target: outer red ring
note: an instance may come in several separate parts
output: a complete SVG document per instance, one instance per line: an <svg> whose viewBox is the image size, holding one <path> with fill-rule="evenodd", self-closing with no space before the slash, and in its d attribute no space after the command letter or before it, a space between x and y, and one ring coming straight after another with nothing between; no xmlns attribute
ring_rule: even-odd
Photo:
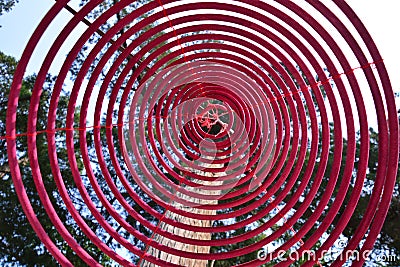
<svg viewBox="0 0 400 267"><path fill-rule="evenodd" d="M387 211L397 172L398 154L398 124L391 86L379 53L363 25L345 2L333 1L356 27L374 61L383 87L384 99L380 92L377 80L370 68L364 68L364 73L370 85L377 112L380 144L379 148L378 177L369 205L368 210L346 249L354 249L366 232L371 231L361 250L371 249L384 220L372 220L375 214L383 218ZM277 193L272 203L248 220L218 228L223 231L240 227L265 215L280 203L294 185L301 170L301 163L294 167L289 180L285 181L291 168L280 173L287 155L289 144L295 147L302 144L299 150L292 151L289 155L288 165L293 167L295 161L303 163L306 151L307 133L305 108L294 84L289 85L291 91L287 90L284 83L292 80L278 63L274 65L285 80L278 75L268 65L260 64L274 76L286 98L280 98L280 92L270 78L258 72L253 64L249 64L246 73L252 77L254 71L272 88L267 91L275 115L282 113L283 119L277 117L277 148L283 148L282 152L276 151L274 155L275 167L259 189L242 197L241 201L233 201L220 205L219 209L232 207L236 204L244 204L249 197L268 189L256 203L262 203ZM21 178L16 149L16 117L19 91L25 69L38 41L50 23L68 1L58 1L41 22L28 44L15 74L7 110L7 144L10 166L17 194L34 229L50 251L63 266L69 266L69 262L54 244L35 217ZM47 56L39 73L32 96L27 134L30 164L38 192L45 208L57 229L78 255L90 265L97 264L89 254L80 247L59 219L44 189L37 159L35 141L37 111L42 85L52 60L65 38L83 17L101 1L94 0L83 7L60 34ZM349 184L355 155L355 132L351 106L344 85L328 55L316 41L299 23L277 9L262 2L243 1L275 15L291 25L318 53L330 70L341 96L346 118L348 143L346 163L340 189L330 210L323 220L322 225L304 244L299 251L311 248L331 223L342 204ZM127 265L131 264L102 243L79 216L66 192L59 169L54 140L55 119L58 99L63 80L77 50L101 23L100 19L95 21L66 60L55 86L49 111L48 135L50 160L57 185L67 207L84 232L105 253L120 264ZM329 135L323 103L317 85L312 87L322 118L322 146L320 150L320 164L309 195L297 211L288 220L286 226L256 244L229 252L229 256L239 256L259 248L280 235L295 223L309 205L321 182L328 157ZM311 54L289 31L266 17L260 17L256 11L229 4L211 3L202 3L172 7L167 4L175 1L165 1L165 9L148 18L162 18L166 14L199 8L219 8L245 14L266 22L299 47L321 77L327 78ZM149 261L164 265L168 264L145 254L118 235L96 210L80 180L74 150L73 131L67 129L67 148L72 171L82 196L99 223L117 240L131 251ZM331 173L334 178L329 181L326 192L314 213L296 235L280 247L286 250L303 237L322 213L332 194L340 168L342 136L340 128L334 128L334 140L340 152L335 155ZM343 216L317 253L331 246L343 230L355 208L363 183L368 157L361 157L355 187ZM241 241L258 234L281 218L296 202L310 179L314 166L312 161L305 169L305 178L282 210L264 225L246 234L217 242L208 242L212 245ZM331 48L344 70L351 70L350 66L336 43L324 28L301 8L290 2L278 0L278 2L300 16L315 29ZM321 2L309 2L334 25L348 43L362 67L370 64L357 43L343 24ZM368 151L368 123L360 90L354 75L346 72L355 97L361 128L361 154L366 155ZM113 187L101 150L100 123L100 107L107 85L112 77L112 69L104 82L96 110L95 144L101 167L109 186ZM222 259L228 257L228 253L204 255L184 252L162 247L144 236L119 219L120 223L138 238L156 248L177 255L201 259ZM93 187L105 207L118 219L118 214L110 205L98 186L88 161L86 142L81 142L82 155ZM199 245L195 240L174 237L169 233L158 230L126 205L122 197L116 193L121 204L136 218L149 228L172 239ZM66 128L72 130L76 98L86 70L78 75L71 97ZM171 225L197 231L216 231L195 227L188 227L159 215L130 191L132 197L150 213ZM108 148L115 168L125 187L129 187L129 183L124 179L114 152L111 127L107 131ZM304 71L308 80L313 80L311 73L302 62L283 41L271 35L276 43L281 45ZM318 130L316 124L312 123L312 136L310 159L316 159L318 152ZM311 121L316 122L315 110L309 92L303 93ZM119 91L112 90L106 124L110 126L112 121L111 112ZM167 56L150 68L149 75L175 55L179 55L179 51ZM132 17L157 7L157 3L153 2L132 13ZM122 125L123 110L128 94L124 92L120 105L118 124ZM334 114L339 110L332 92L326 91ZM121 1L105 13L112 15L130 1ZM204 19L197 15L170 20L171 25L177 25L189 18ZM119 28L114 27L101 38L104 45ZM87 106L83 106L81 117L81 128L86 127ZM303 81L291 64L281 58L299 81ZM258 60L245 51L231 46L230 51L240 51L249 59ZM231 216L250 211L254 205L250 204L243 211L233 212ZM116 83L121 85L128 72L124 71ZM235 57L218 53L224 62ZM290 143L288 130L292 126L294 140ZM170 205L163 206L184 215L191 216L186 212L179 212ZM181 61L196 59L195 55L186 55ZM258 25L248 22L248 26L263 31ZM80 140L85 140L86 131L80 131ZM293 118L289 120L285 99ZM251 266L259 265L259 260L245 264ZM132 85L136 78L134 74L127 84ZM184 50L201 49L201 44ZM90 66L90 60L84 63L82 70ZM123 143L121 127L119 133L119 142ZM235 17L220 16L236 22ZM226 48L230 46L214 44L215 47ZM271 99L275 93L278 105ZM208 216L196 216L192 218L212 218ZM279 264L287 266L291 261L286 261ZM339 266L343 261L337 260L334 265ZM334 119L340 126L340 116ZM285 182L286 186L280 191L280 186ZM386 116L383 98L388 111ZM275 181L278 172L282 177ZM275 55L283 56L277 49ZM94 87L92 78L89 88ZM88 90L85 98L91 97ZM122 27L127 19L119 23ZM212 219L225 217L216 215ZM151 19L144 19L142 25ZM236 192L244 193L242 188ZM361 266L363 261L355 264ZM220 27L225 30L230 27ZM263 41L264 46L270 46ZM190 37L184 39L195 40ZM242 42L248 46L252 44ZM258 52L264 56L268 54ZM305 264L312 265L312 261Z"/></svg>

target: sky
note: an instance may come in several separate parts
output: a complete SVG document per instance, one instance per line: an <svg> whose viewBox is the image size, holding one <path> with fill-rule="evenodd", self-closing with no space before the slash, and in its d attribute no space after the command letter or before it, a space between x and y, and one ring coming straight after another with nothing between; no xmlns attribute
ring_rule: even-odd
<svg viewBox="0 0 400 267"><path fill-rule="evenodd" d="M400 7L400 1L396 0L349 0L348 3L358 15L361 19L374 40L381 54L389 73L394 92L400 92L400 36L399 32L400 24L400 17L399 13ZM400 102L396 101L399 107Z"/></svg>
<svg viewBox="0 0 400 267"><path fill-rule="evenodd" d="M349 0L347 1L359 16L372 36L377 46L381 53L389 73L394 92L400 92L400 77L399 73L400 67L400 37L399 33L400 19L399 13L400 7L400 0ZM21 0L11 12L0 17L0 41L0 50L19 59L29 38L42 17L54 2L54 0ZM43 40L41 41L42 49L38 49L33 58L43 58L43 52L46 51L45 43L49 44L63 24L63 20L57 20L51 25L49 34L45 35ZM29 64L27 72L29 74L39 71L34 64ZM61 53L68 54L68 46L68 41ZM70 14L66 11L64 18L70 18ZM398 109L400 106L400 98L397 98ZM82 25L81 30L86 28ZM79 34L78 30L75 34ZM72 44L72 39L69 44ZM55 67L54 71L58 70Z"/></svg>

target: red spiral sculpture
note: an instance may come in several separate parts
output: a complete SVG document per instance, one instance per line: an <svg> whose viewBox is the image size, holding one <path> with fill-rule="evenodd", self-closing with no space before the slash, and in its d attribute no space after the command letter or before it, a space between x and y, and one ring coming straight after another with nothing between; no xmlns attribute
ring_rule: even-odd
<svg viewBox="0 0 400 267"><path fill-rule="evenodd" d="M91 0L75 13L46 53L32 93L27 132L23 133L16 128L19 94L26 67L47 28L64 8L70 9L67 0L58 0L45 16L33 34L18 65L10 93L7 114L7 150L15 188L27 216L35 231L51 253L64 266L72 265L47 234L35 215L22 180L16 145L16 139L27 135L30 166L41 201L54 226L75 253L91 266L99 265L87 251L78 244L59 217L44 187L37 157L36 135L47 134L49 158L55 182L63 202L76 224L99 249L117 263L126 266L136 266L109 246L94 233L76 209L65 186L56 149L56 132L65 131L69 166L79 193L96 221L113 239L139 258L138 265L146 261L162 266L178 266L149 252L150 248L172 255L199 260L220 260L239 257L264 248L290 231L291 236L266 256L255 258L239 266L259 266L280 256L279 251L295 250L299 253L312 249L320 242L314 252L317 259L326 251L334 247L354 212L363 187L369 160L369 127L376 122L379 135L379 157L377 175L366 212L343 252L357 249L362 253L371 249L380 231L389 206L397 171L399 146L398 121L392 88L382 59L373 41L360 20L345 1L336 0L327 3L311 0L300 4L290 1L190 1L166 0L150 1L127 14L106 30L100 31L100 27L133 1L119 1L90 23L85 19L103 0ZM83 20L88 26L66 56L53 88L46 129L37 129L38 108L43 85L54 59L67 38ZM70 68L84 45L96 33L101 35L82 63L71 90L65 127L56 128L58 100ZM97 180L90 162L87 141L89 128L93 130L94 145L98 163L109 190L118 199L118 208L111 204ZM191 252L162 244L156 236L195 246L223 247L260 237L257 241L239 248L207 253ZM102 205L127 232L145 244L145 249L136 247L105 220L87 190L88 185L93 189ZM245 227L245 232L224 238L201 240L166 231L165 225L193 233L232 233ZM133 200L157 220L158 224L150 222L129 204L119 190L121 184ZM121 209L154 234L149 237L137 230L120 215ZM192 225L167 216L167 212L193 220L226 223L206 226ZM90 183L83 182L77 160L78 156L82 161ZM319 199L311 215L303 217L319 191ZM79 95L83 96L79 118L74 118ZM149 197L145 200L131 187L136 184ZM287 267L295 260L290 257L276 264ZM338 257L332 266L341 266L347 259ZM104 150L110 155L112 166L104 161ZM121 167L126 165L133 180L127 178ZM79 137L80 153L76 152L75 139ZM361 257L353 266L362 266L365 259ZM303 266L312 266L317 260L308 260ZM156 203L164 212L155 209L148 201ZM123 156L123 160L117 156L115 143ZM118 131L118 140L114 140L113 129ZM105 130L107 143L101 142ZM105 109L105 124L100 120ZM99 83L99 94L93 92ZM95 103L94 109L89 108L89 103ZM356 143L358 130L360 143Z"/></svg>

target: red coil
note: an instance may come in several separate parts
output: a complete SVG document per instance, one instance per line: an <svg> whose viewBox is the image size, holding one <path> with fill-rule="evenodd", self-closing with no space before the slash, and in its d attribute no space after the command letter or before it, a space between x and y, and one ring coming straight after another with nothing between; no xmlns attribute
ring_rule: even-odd
<svg viewBox="0 0 400 267"><path fill-rule="evenodd" d="M379 233L391 199L398 166L398 121L392 89L383 61L372 39L359 19L345 1L332 1L348 22L344 23L321 1L308 1L300 6L291 1L278 0L273 3L246 0L227 2L182 1L174 0L152 1L129 13L104 33L93 47L80 68L71 91L65 128L56 128L56 116L59 97L71 66L81 49L106 21L132 2L120 0L92 22L70 50L61 68L53 89L46 130L37 130L37 112L44 82L53 60L69 35L102 1L92 0L82 7L61 31L46 55L37 77L30 105L27 133L19 133L16 124L19 94L25 69L45 31L69 1L58 0L43 19L30 39L16 71L10 94L7 115L7 145L9 162L16 191L30 222L40 238L59 263L66 267L72 264L47 235L34 213L24 187L18 162L16 138L27 135L30 165L39 196L53 224L74 252L91 266L100 265L74 239L58 216L44 187L37 157L36 134L47 133L49 157L55 182L65 205L78 226L102 252L121 265L136 266L104 243L89 227L76 209L66 189L60 170L56 148L56 131L65 131L69 165L79 192L93 216L109 235L129 251L143 260L163 266L177 266L156 258L146 250L150 247L173 255L200 260L219 260L238 257L261 249L280 237L298 223L320 189L324 192L311 216L279 249L287 251L301 242L298 253L311 249L319 241L324 240L315 253L317 257L334 246L355 210L365 180L369 155L369 123L363 90L369 89L374 102L379 134L379 158L377 176L367 210L345 250L354 250L369 232L359 251L370 251ZM87 141L88 115L93 112L93 135L97 159L103 176L122 209L154 234L148 238L127 222L109 201L95 176L90 161ZM270 231L284 217L285 223L254 244L223 252L206 254L184 251L158 243L154 238L155 234L186 244L218 247L242 242ZM223 239L199 240L176 235L160 228L161 222L184 230L206 233L225 233L251 225L260 220L265 221L242 234ZM122 236L105 220L92 201L85 186L91 186L104 207L127 232L146 245L144 250L135 246ZM191 226L166 216L167 211L197 220L224 221L252 213L245 219L214 227ZM157 225L148 221L128 203L115 183L109 168L114 169L118 179L131 198L158 221ZM74 130L79 130L80 154L91 185L83 183L77 161ZM157 211L131 187L134 182L165 212ZM239 266L258 266L279 255L276 249L265 259L254 259ZM85 89L80 112L79 125L75 124L75 111L81 87ZM329 30L309 13L310 8L330 24ZM216 212L200 214L184 210L182 205ZM328 159L332 163L326 188L319 188L327 172ZM361 90L356 70L370 86ZM344 209L333 230L328 231L340 209ZM93 98L94 86L101 79L99 96ZM360 130L360 153L356 154L356 134ZM120 161L116 152L116 142L120 147L125 161ZM103 105L107 105L105 126L101 124ZM353 61L341 50L344 45L351 50ZM105 164L104 150L110 155L112 166ZM133 180L127 178L121 166L128 167ZM352 182L356 155L358 161L356 179ZM102 143L101 131L105 127L107 146ZM288 266L294 261L288 258L277 265ZM126 25L130 25L118 39L112 40ZM337 258L332 266L341 266L345 260ZM351 183L353 188L348 203L345 199ZM330 33L334 29L340 35L341 43ZM113 139L112 128L118 128L118 140ZM358 32L357 40L349 29L350 25ZM89 103L96 100L95 111L89 109ZM82 86L88 72L90 76L87 86ZM220 174L214 178L203 174L212 172ZM333 156L328 154L333 143L335 148ZM115 83L110 82L122 67ZM312 266L316 261L309 260L304 266ZM219 201L217 206L203 201ZM364 258L353 265L362 266ZM123 46L132 35L135 39ZM343 138L347 138L347 146L343 147ZM316 222L320 226L310 233ZM119 115L116 122L113 116L115 111ZM154 26L139 34L148 25ZM103 56L98 55L108 46ZM347 156L342 165L342 154ZM100 76L107 67L105 77Z"/></svg>

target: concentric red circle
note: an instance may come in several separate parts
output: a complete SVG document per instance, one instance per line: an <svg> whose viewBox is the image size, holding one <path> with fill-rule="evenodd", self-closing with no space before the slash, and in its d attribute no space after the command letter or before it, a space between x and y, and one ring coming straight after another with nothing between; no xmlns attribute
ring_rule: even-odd
<svg viewBox="0 0 400 267"><path fill-rule="evenodd" d="M281 259L280 251L299 253L313 249L317 259L336 245L356 208L366 177L369 158L369 126L375 127L372 117L376 118L379 137L379 157L377 173L367 209L359 226L341 253L358 248L361 253L370 250L379 233L388 208L396 177L398 161L398 121L392 88L382 59L372 39L356 15L345 1L309 1L302 3L282 0L272 1L201 1L157 0L133 9L132 1L121 0L95 18L70 49L57 76L48 113L47 135L50 164L59 193L75 224L109 258L122 266L137 266L146 261L162 266L178 266L152 254L151 249L190 259L205 260L221 260L248 256L239 266L259 266L271 260L279 266L288 266L296 260L289 257ZM74 252L91 266L100 265L74 238L60 219L44 187L37 157L36 135L44 132L37 128L38 108L45 78L65 41L90 13L99 9L102 0L90 0L67 23L46 53L32 93L27 133L21 133L16 124L20 88L26 67L48 27L70 1L58 0L45 16L30 39L15 73L7 111L7 150L16 192L35 231L52 254L64 266L72 265L36 218L22 180L15 139L27 135L30 166L39 196L54 226ZM68 153L68 165L74 177L75 186L90 213L107 235L124 248L124 253L111 248L94 232L75 207L61 174L56 146L56 132L66 130L65 147ZM90 48L74 79L73 86L68 90L70 101L63 129L56 128L58 102L69 72L77 57L88 43ZM215 248L217 252L199 253L166 245L158 237L190 245ZM96 43L90 44L90 40L123 9L132 8L99 36ZM198 239L168 231L166 226L191 233L210 233L210 239ZM120 234L98 209L99 204L131 238ZM128 215L153 234L149 237L127 221ZM170 214L192 221L209 221L208 226L185 223ZM253 252L273 247L265 257L251 258ZM332 266L340 266L348 259L337 257ZM100 186L98 172L106 182L107 188ZM128 252L138 259L135 263L125 257ZM94 138L94 149L90 148L87 138ZM317 260L308 260L303 266L312 266ZM141 242L142 248L133 244L132 238ZM366 258L352 264L361 267ZM155 219L151 222L144 213ZM95 170L93 156L98 163Z"/></svg>

